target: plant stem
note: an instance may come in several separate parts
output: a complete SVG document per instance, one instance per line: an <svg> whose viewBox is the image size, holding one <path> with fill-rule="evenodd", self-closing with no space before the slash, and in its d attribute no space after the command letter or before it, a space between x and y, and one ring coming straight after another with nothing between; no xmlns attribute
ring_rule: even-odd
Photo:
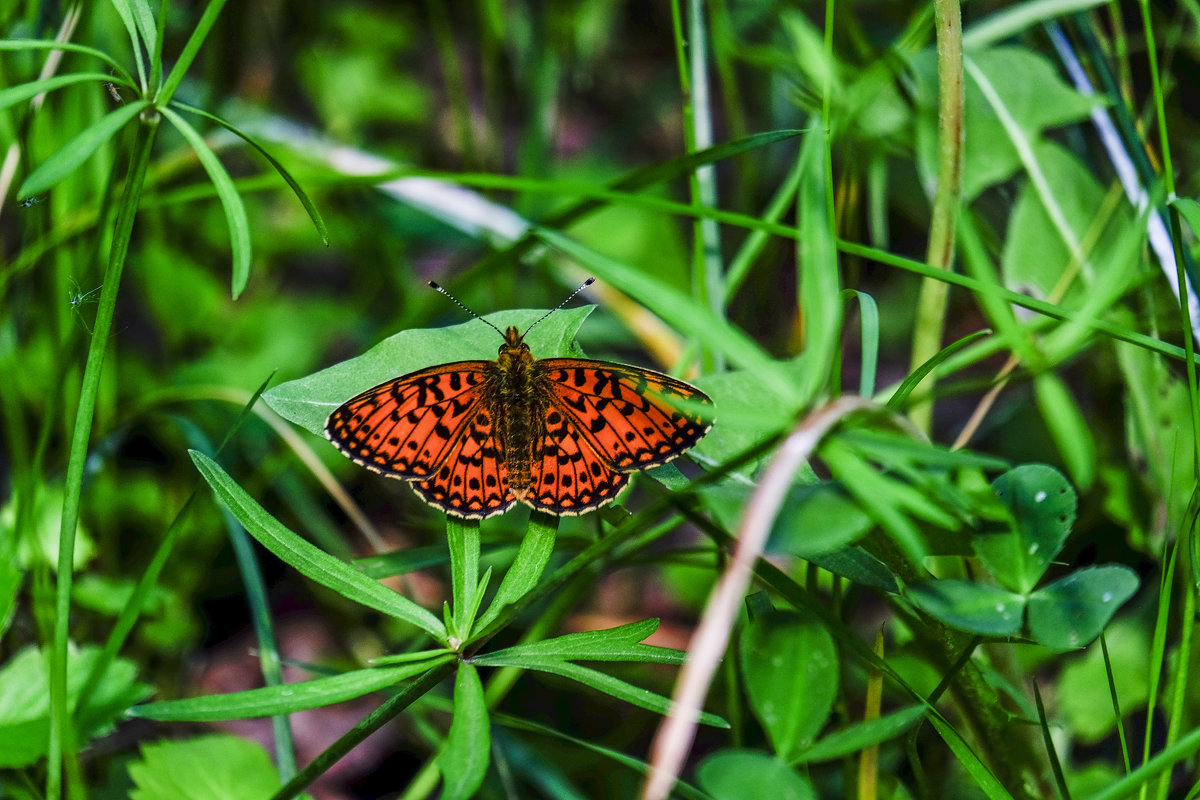
<svg viewBox="0 0 1200 800"><path fill-rule="evenodd" d="M73 561L85 463L104 358L112 324L120 281L128 250L133 226L160 118L155 113L146 111L137 130L124 194L118 215L87 359L69 454L59 541L53 650L50 661L51 723L48 751L47 780L47 799L59 800L62 790L62 765L64 752L73 747L67 693L67 669L70 603L73 574Z"/></svg>
<svg viewBox="0 0 1200 800"><path fill-rule="evenodd" d="M961 18L961 11L958 0L936 0L934 4L938 58L939 100L938 146L939 152L937 188L932 211L927 261L930 265L949 271L953 260L955 233L961 190L961 175L963 159L964 107L965 102ZM913 345L912 368L916 369L941 350L948 285L943 282L925 278L920 289ZM911 408L910 417L917 427L928 433L932 420L932 404L924 402ZM925 381L924 391L931 391L934 378L932 374Z"/></svg>

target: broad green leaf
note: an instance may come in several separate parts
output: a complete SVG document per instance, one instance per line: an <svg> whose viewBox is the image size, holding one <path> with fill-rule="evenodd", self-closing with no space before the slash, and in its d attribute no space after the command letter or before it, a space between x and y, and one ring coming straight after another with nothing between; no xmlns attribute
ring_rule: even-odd
<svg viewBox="0 0 1200 800"><path fill-rule="evenodd" d="M228 735L214 735L188 739L163 741L141 746L141 759L129 764L129 775L135 787L129 794L130 800L268 800L280 787L280 779L265 750L259 744Z"/></svg>
<svg viewBox="0 0 1200 800"><path fill-rule="evenodd" d="M1098 457L1092 430L1063 379L1056 373L1046 372L1037 376L1034 381L1035 397L1039 411L1075 485L1085 492L1093 484Z"/></svg>
<svg viewBox="0 0 1200 800"><path fill-rule="evenodd" d="M845 491L838 483L826 482L793 487L788 493L776 518L767 547L768 552L784 552L804 558L839 551L860 538L874 527L874 521Z"/></svg>
<svg viewBox="0 0 1200 800"><path fill-rule="evenodd" d="M231 178L215 154L202 137L186 120L168 108L160 108L162 115L170 121L189 143L211 180L224 210L230 235L233 260L231 289L233 298L237 300L248 282L251 254L251 244L248 220L243 202Z"/></svg>
<svg viewBox="0 0 1200 800"><path fill-rule="evenodd" d="M272 686L237 692L138 705L128 710L127 715L162 721L218 721L288 714L341 702L386 688L454 660L454 656L443 652L431 658L426 654L423 660L396 666L383 666L351 671L338 675L278 686Z"/></svg>
<svg viewBox="0 0 1200 800"><path fill-rule="evenodd" d="M536 513L531 516L519 550L505 574L490 606L476 624L476 631L486 631L489 625L498 618L503 611L521 599L536 586L553 553L560 517Z"/></svg>
<svg viewBox="0 0 1200 800"><path fill-rule="evenodd" d="M313 222L324 244L329 245L328 229L323 218L309 196L287 169L254 139L224 119L201 109L176 101L171 106L201 116L202 116L236 135L256 150L266 159L291 189Z"/></svg>
<svg viewBox="0 0 1200 800"><path fill-rule="evenodd" d="M1102 649L1099 642L1094 642L1081 657L1066 659L1057 683L1057 707L1066 726L1080 742L1087 745L1096 744L1112 733L1118 720L1114 711ZM1142 713L1149 695L1149 682L1147 672L1148 654L1152 654L1151 641L1152 628L1144 617L1121 616L1104 631L1120 708L1123 715Z"/></svg>
<svg viewBox="0 0 1200 800"><path fill-rule="evenodd" d="M147 101L135 101L104 116L75 136L27 176L18 191L18 196L22 198L40 194L70 175L89 157L132 119L149 106Z"/></svg>
<svg viewBox="0 0 1200 800"><path fill-rule="evenodd" d="M976 553L1002 586L1021 594L1028 594L1039 581L1066 541L1074 521L1076 498L1073 488L1057 470L1045 465L1031 464L1019 466L997 478L993 485L997 495L1012 515L1011 529L994 532L982 531L973 538L973 545Z"/></svg>
<svg viewBox="0 0 1200 800"><path fill-rule="evenodd" d="M828 719L838 690L839 674L839 659L833 639L825 628L791 613L775 612L755 619L744 628L740 638L738 653L752 709L766 733L778 757L790 763L814 741Z"/></svg>
<svg viewBox="0 0 1200 800"><path fill-rule="evenodd" d="M435 760L443 778L442 800L467 800L474 796L482 783L488 768L491 747L488 712L481 682L476 668L468 663L460 663L457 672L454 694L454 711L450 729L443 747Z"/></svg>
<svg viewBox="0 0 1200 800"><path fill-rule="evenodd" d="M49 735L50 713L46 655L36 647L26 647L11 655L0 669L0 768L18 769L32 766L45 756ZM112 661L82 708L78 708L81 689L100 653L100 647L89 646L69 652L67 668L67 693L77 740L82 746L94 738L110 732L125 710L148 694L150 688L137 682L137 669L133 663L122 659Z"/></svg>
<svg viewBox="0 0 1200 800"><path fill-rule="evenodd" d="M0 90L0 111L23 101L28 100L40 94L53 91L65 87L83 83L99 83L110 82L128 85L123 81L115 80L115 76L104 73L73 73L50 78L28 82ZM0 42L0 44L11 44L11 42ZM98 85L96 91L102 91ZM2 50L12 48L0 48Z"/></svg>
<svg viewBox="0 0 1200 800"><path fill-rule="evenodd" d="M1113 615L1137 590L1139 583L1136 573L1125 565L1106 565L1081 569L1034 592L1029 599L1029 634L1035 642L1051 649L1062 650L1079 648L1088 644L1100 634Z"/></svg>
<svg viewBox="0 0 1200 800"><path fill-rule="evenodd" d="M1025 597L996 586L954 579L943 579L914 584L907 588L906 594L913 603L936 618L958 629L989 636L1011 636L1016 634L1022 626L1026 601Z"/></svg>
<svg viewBox="0 0 1200 800"><path fill-rule="evenodd" d="M462 324L441 328L402 331L386 339L363 354L308 376L276 386L262 396L268 405L280 415L322 437L326 419L342 403L363 391L390 379L434 365L462 360L495 359L503 339L488 325L473 319ZM574 341L575 333L595 306L560 309L532 329L525 341L537 358L583 355ZM489 314L483 318L501 330L515 325L523 331L545 314L545 310L526 309Z"/></svg>
<svg viewBox="0 0 1200 800"><path fill-rule="evenodd" d="M657 630L659 622L656 618L607 629L574 633L508 648L474 657L471 662L481 666L506 666L525 667L535 662L544 663L555 660L568 661L639 661L651 663L681 664L686 654L681 651L639 643Z"/></svg>
<svg viewBox="0 0 1200 800"><path fill-rule="evenodd" d="M1092 170L1069 151L1056 144L1047 142L1034 146L1030 155L1040 173L1025 182L1012 208L1001 263L1004 282L1008 287L1042 299L1062 297L1061 303L1069 307L1081 305L1096 283L1113 271L1128 276L1136 267L1139 251L1123 241L1133 222L1129 209L1105 202L1107 187L1101 185ZM1145 232L1143 227L1132 241L1139 242Z"/></svg>
<svg viewBox="0 0 1200 800"><path fill-rule="evenodd" d="M251 535L270 551L308 577L334 590L348 599L410 623L426 632L439 641L443 641L446 634L442 623L431 613L410 600L365 576L351 566L319 549L283 526L245 492L215 461L196 451L189 451L193 461L216 495L238 519Z"/></svg>
<svg viewBox="0 0 1200 800"><path fill-rule="evenodd" d="M817 800L817 795L811 784L791 767L765 752L743 749L724 749L709 756L697 767L696 778L701 788L715 800L746 800L750 798L777 800Z"/></svg>
<svg viewBox="0 0 1200 800"><path fill-rule="evenodd" d="M979 73L985 77L1020 133L1025 144L1041 140L1044 130L1086 118L1098 101L1082 95L1063 81L1058 70L1048 59L1029 50L1013 47L1000 47L972 54L970 60ZM1017 146L997 111L968 71L965 85L963 191L964 202L969 202L990 186L1011 178L1023 166ZM935 175L937 160L937 65L935 53L931 47L912 61L919 110L917 140L918 166L923 175Z"/></svg>
<svg viewBox="0 0 1200 800"><path fill-rule="evenodd" d="M857 723L844 729L827 734L799 754L797 761L810 763L835 759L856 753L866 748L894 739L925 717L927 710L924 705L916 705L876 718Z"/></svg>

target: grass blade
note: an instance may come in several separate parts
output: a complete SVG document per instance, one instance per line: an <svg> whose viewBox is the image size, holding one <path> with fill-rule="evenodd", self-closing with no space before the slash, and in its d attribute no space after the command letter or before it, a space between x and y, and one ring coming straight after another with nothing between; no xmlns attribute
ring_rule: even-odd
<svg viewBox="0 0 1200 800"><path fill-rule="evenodd" d="M81 164L131 120L150 104L145 101L137 101L114 111L97 121L74 137L27 176L18 191L18 196L22 198L40 194L64 179L76 170Z"/></svg>
<svg viewBox="0 0 1200 800"><path fill-rule="evenodd" d="M164 108L160 111L179 131L190 144L212 181L224 209L231 240L233 263L231 290L234 300L239 297L248 282L251 252L249 225L244 204L231 178L212 150L197 131L181 117L169 109Z"/></svg>
<svg viewBox="0 0 1200 800"><path fill-rule="evenodd" d="M158 101L164 106L171 101L183 78L215 23L227 0L210 0L204 12L170 72L167 76L158 94Z"/></svg>

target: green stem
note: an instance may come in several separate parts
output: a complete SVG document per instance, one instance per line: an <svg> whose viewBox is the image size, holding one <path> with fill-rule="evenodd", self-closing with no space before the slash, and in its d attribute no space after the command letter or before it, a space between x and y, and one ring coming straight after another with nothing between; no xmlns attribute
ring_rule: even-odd
<svg viewBox="0 0 1200 800"><path fill-rule="evenodd" d="M939 115L938 138L939 155L937 188L932 211L927 261L932 266L948 271L953 261L955 230L960 198L963 155L964 109L965 102L961 18L961 11L958 0L937 0L934 4L938 59L939 93ZM912 363L914 369L927 361L941 350L948 284L927 278L923 281L918 300L917 323L914 333ZM910 417L916 426L928 433L932 420L932 403L924 402L911 408ZM932 392L934 378L932 374L926 379L923 393Z"/></svg>
<svg viewBox="0 0 1200 800"><path fill-rule="evenodd" d="M56 800L62 796L62 762L66 748L73 747L67 693L67 669L70 603L73 574L73 561L84 469L105 352L111 330L120 281L129 247L132 230L159 122L157 114L146 112L137 131L125 192L118 215L87 359L69 455L60 532L53 647L50 664L51 725L48 749L47 799Z"/></svg>

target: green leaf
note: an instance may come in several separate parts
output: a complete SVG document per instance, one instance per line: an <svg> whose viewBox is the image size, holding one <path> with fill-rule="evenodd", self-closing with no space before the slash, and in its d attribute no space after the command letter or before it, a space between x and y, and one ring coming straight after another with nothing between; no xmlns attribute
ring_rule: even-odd
<svg viewBox="0 0 1200 800"><path fill-rule="evenodd" d="M459 641L451 643L456 649L470 634L478 601L474 595L479 578L478 570L479 558L479 521L469 521L446 515L447 540L451 569L451 605L453 626L449 630L450 635Z"/></svg>
<svg viewBox="0 0 1200 800"><path fill-rule="evenodd" d="M1066 541L1074 521L1076 498L1073 488L1057 470L1045 465L1032 464L1019 466L1000 476L993 484L995 492L1012 516L1012 528L997 532L982 531L972 539L976 553L1002 586L1021 594L1028 594L1039 581Z"/></svg>
<svg viewBox="0 0 1200 800"><path fill-rule="evenodd" d="M23 101L28 100L40 94L82 83L94 82L101 83L110 82L128 85L124 81L116 80L115 76L104 73L73 73L50 78L28 82L0 90L0 111ZM11 43L0 41L0 45ZM12 48L0 48L0 50Z"/></svg>
<svg viewBox="0 0 1200 800"><path fill-rule="evenodd" d="M823 626L790 613L777 612L755 618L742 632L738 652L752 709L763 727L778 757L787 762L794 761L800 753L811 745L828 719L838 690L839 660L833 639Z"/></svg>
<svg viewBox="0 0 1200 800"><path fill-rule="evenodd" d="M794 487L790 490L778 515L767 548L771 552L786 552L803 558L839 550L860 538L873 528L875 523L847 494L839 483L825 482Z"/></svg>
<svg viewBox="0 0 1200 800"><path fill-rule="evenodd" d="M329 238L326 223L311 199L288 170L254 139L224 119L201 109L176 101L170 105L176 108L202 116L236 135L258 151L271 165L292 190L314 224L324 244L329 247Z"/></svg>
<svg viewBox="0 0 1200 800"><path fill-rule="evenodd" d="M607 629L575 633L512 647L474 657L471 662L481 666L501 666L528 667L534 663L547 663L554 660L639 661L650 663L681 664L686 654L681 651L639 643L657 630L659 622L656 618Z"/></svg>
<svg viewBox="0 0 1200 800"><path fill-rule="evenodd" d="M782 364L771 357L746 333L699 305L693 298L659 280L652 274L603 255L556 231L538 228L537 236L548 244L560 250L607 282L632 296L674 328L692 337L715 352L722 353L741 368L757 372L773 391L795 405L798 398L795 383L785 375Z"/></svg>
<svg viewBox="0 0 1200 800"><path fill-rule="evenodd" d="M1041 140L1044 130L1086 118L1099 101L1082 95L1063 81L1055 65L1043 56L1015 47L1000 47L970 55L965 85L963 191L964 202L969 202L990 186L1011 178L1023 166L1017 147ZM918 164L923 175L935 174L937 161L937 63L935 51L929 48L912 61L919 110L917 133ZM1014 143L1011 132L972 74L972 70L985 77L1022 139Z"/></svg>
<svg viewBox="0 0 1200 800"><path fill-rule="evenodd" d="M1035 396L1038 408L1044 421L1074 483L1085 493L1094 481L1098 459L1095 439L1090 426L1062 378L1056 373L1046 372L1037 376L1034 381Z"/></svg>
<svg viewBox="0 0 1200 800"><path fill-rule="evenodd" d="M859 584L894 594L899 593L899 587L894 576L884 563L861 547L854 546L830 552L806 556L805 559L825 570Z"/></svg>
<svg viewBox="0 0 1200 800"><path fill-rule="evenodd" d="M55 40L35 39L5 39L0 41L0 51L52 50L81 53L89 55L104 61L116 74L116 81L113 75L105 75L103 80L132 88L136 87L130 75L121 64L104 51L91 47L70 42L60 42Z"/></svg>
<svg viewBox="0 0 1200 800"><path fill-rule="evenodd" d="M1016 634L1022 626L1026 601L1026 597L995 586L954 579L942 579L915 584L907 587L906 594L917 606L938 619L958 629L989 636L1011 636Z"/></svg>
<svg viewBox="0 0 1200 800"><path fill-rule="evenodd" d="M368 578L348 564L326 553L289 530L270 515L255 501L214 461L203 454L193 450L189 451L193 461L218 498L238 519L251 535L270 551L308 577L334 590L348 599L410 623L426 632L439 641L445 641L446 632L441 622L428 611L401 595Z"/></svg>
<svg viewBox="0 0 1200 800"><path fill-rule="evenodd" d="M18 769L32 766L45 757L50 727L49 684L47 678L47 661L45 653L35 647L27 647L12 654L0 669L0 768ZM113 660L82 708L78 708L80 691L101 651L99 647L88 646L69 652L67 682L68 707L74 711L75 739L82 746L94 738L110 732L127 707L146 696L150 688L137 682L137 669L133 663L122 659Z"/></svg>
<svg viewBox="0 0 1200 800"><path fill-rule="evenodd" d="M845 729L827 734L811 746L800 753L796 761L809 763L837 759L896 738L926 716L927 710L924 705L916 705L852 725Z"/></svg>
<svg viewBox="0 0 1200 800"><path fill-rule="evenodd" d="M1052 20L1057 17L1083 11L1106 4L1106 0L1034 0L1003 8L967 27L963 35L963 47L969 49L980 49L1016 37L1027 29Z"/></svg>
<svg viewBox="0 0 1200 800"><path fill-rule="evenodd" d="M430 546L406 548L356 559L352 562L353 566L367 576L376 579L391 577L443 566L448 563L449 557L447 549L444 543ZM506 550L512 550L514 545L507 542L489 542L481 544L481 555L486 556Z"/></svg>
<svg viewBox="0 0 1200 800"><path fill-rule="evenodd" d="M143 49L137 23L129 0L111 0L112 4L116 10L130 39L131 48L135 62L140 82L144 89L149 90L145 69L146 52L152 48L152 44L146 44L146 50Z"/></svg>
<svg viewBox="0 0 1200 800"><path fill-rule="evenodd" d="M697 767L696 778L701 788L715 800L745 800L750 797L774 800L817 800L817 794L809 782L790 767L769 754L761 751L744 749L724 749L709 756Z"/></svg>
<svg viewBox="0 0 1200 800"><path fill-rule="evenodd" d="M322 437L326 419L342 403L365 390L391 379L429 366L461 360L480 359L495 360L502 339L494 330L476 319L461 324L443 328L409 330L395 334L361 355L308 376L278 385L264 394L266 403L283 417ZM595 306L560 309L532 329L526 341L537 358L583 355L573 340L577 330ZM543 316L547 311L526 309L489 314L483 318L501 330L514 325L523 330Z"/></svg>
<svg viewBox="0 0 1200 800"><path fill-rule="evenodd" d="M22 198L42 193L70 175L89 157L132 119L149 106L147 101L135 101L108 114L80 132L27 176L18 191L18 196Z"/></svg>
<svg viewBox="0 0 1200 800"><path fill-rule="evenodd" d="M136 788L130 792L130 800L267 800L280 788L280 779L266 752L260 745L229 735L215 735L182 740L166 741L143 745L141 749L141 760L130 763L129 774Z"/></svg>
<svg viewBox="0 0 1200 800"><path fill-rule="evenodd" d="M493 621L497 620L503 611L517 602L536 587L541 575L553 554L560 517L535 512L531 517L519 550L507 571L488 609L476 624L476 631L485 632Z"/></svg>
<svg viewBox="0 0 1200 800"><path fill-rule="evenodd" d="M248 220L243 202L231 178L215 154L196 130L180 116L168 108L160 108L162 115L169 120L190 144L211 180L223 207L230 235L233 259L232 280L232 297L237 300L248 282L251 254L251 245Z"/></svg>
<svg viewBox="0 0 1200 800"><path fill-rule="evenodd" d="M1177 209L1181 217L1185 220L1195 236L1200 236L1200 204L1195 199L1188 197L1175 197L1168 203Z"/></svg>
<svg viewBox="0 0 1200 800"><path fill-rule="evenodd" d="M1085 646L1100 634L1118 608L1134 595L1139 585L1136 573L1125 565L1106 565L1081 569L1034 592L1029 599L1029 632L1032 639L1043 646L1058 650L1074 649Z"/></svg>
<svg viewBox="0 0 1200 800"><path fill-rule="evenodd" d="M501 663L486 661L489 666L513 666L556 675L579 682L591 688L647 710L664 715L671 710L671 701L667 698L594 669L563 661L557 657L523 656L519 662L508 663L508 658ZM720 728L728 728L729 724L717 715L700 711L698 721L702 724ZM674 654L678 652L646 645L636 646ZM648 660L639 649L636 659L622 658L613 660ZM681 663L681 658L675 655L674 660L662 663ZM481 665L484 659L474 658L471 663Z"/></svg>
<svg viewBox="0 0 1200 800"><path fill-rule="evenodd" d="M441 665L453 661L455 657L442 651L433 651L439 654L431 659L427 653L422 661L395 666L363 669L297 683L266 687L237 692L138 705L128 710L128 716L165 721L218 721L288 714L341 702L389 687Z"/></svg>
<svg viewBox="0 0 1200 800"><path fill-rule="evenodd" d="M443 747L435 759L444 781L442 800L466 800L474 796L482 783L488 768L491 747L488 712L481 682L476 668L468 663L459 663L454 692L454 711L451 726Z"/></svg>
<svg viewBox="0 0 1200 800"><path fill-rule="evenodd" d="M797 398L800 406L809 406L820 391L826 390L834 358L840 353L842 330L842 309L835 225L828 195L831 189L827 184L828 142L823 125L815 125L804 138L799 156L803 172L797 199L797 210L801 235L798 245L800 312L806 326L804 357L806 368L803 372Z"/></svg>
<svg viewBox="0 0 1200 800"><path fill-rule="evenodd" d="M195 58L201 46L214 25L227 0L209 0L201 17L194 28L188 40L163 84L158 94L158 103L165 105L172 100L175 92Z"/></svg>

